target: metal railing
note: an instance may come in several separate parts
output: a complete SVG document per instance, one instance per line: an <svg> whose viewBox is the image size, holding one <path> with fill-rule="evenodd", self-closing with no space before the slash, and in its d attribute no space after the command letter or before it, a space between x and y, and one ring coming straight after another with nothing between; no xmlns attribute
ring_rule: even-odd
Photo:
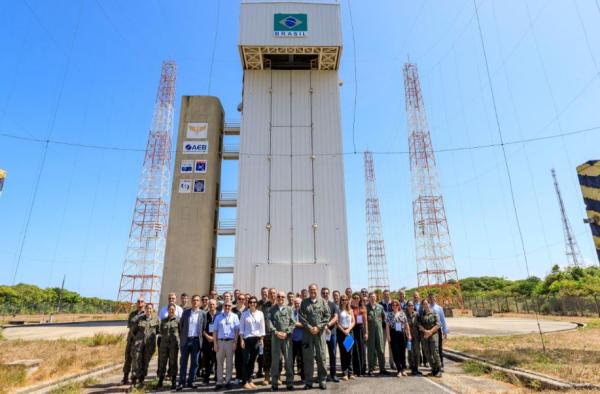
<svg viewBox="0 0 600 394"><path fill-rule="evenodd" d="M239 122L241 121L225 121L224 124L224 128L240 128L241 123Z"/></svg>
<svg viewBox="0 0 600 394"><path fill-rule="evenodd" d="M236 201L238 196L238 193L236 192L221 192L219 196L219 199L222 201Z"/></svg>
<svg viewBox="0 0 600 394"><path fill-rule="evenodd" d="M223 219L218 221L218 228L221 229L235 229L236 227L236 219Z"/></svg>
<svg viewBox="0 0 600 394"><path fill-rule="evenodd" d="M240 149L240 147L239 143L227 143L223 145L223 153L239 153Z"/></svg>
<svg viewBox="0 0 600 394"><path fill-rule="evenodd" d="M216 284L215 287L215 289L219 295L220 295L227 291L232 292L233 290L233 285L231 284Z"/></svg>
<svg viewBox="0 0 600 394"><path fill-rule="evenodd" d="M216 260L216 266L219 268L230 268L234 267L235 263L235 261L234 257L217 257Z"/></svg>

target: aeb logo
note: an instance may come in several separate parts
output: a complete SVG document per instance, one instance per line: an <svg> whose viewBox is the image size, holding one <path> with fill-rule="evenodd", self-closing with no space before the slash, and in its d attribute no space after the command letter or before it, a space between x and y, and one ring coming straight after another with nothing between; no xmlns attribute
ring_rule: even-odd
<svg viewBox="0 0 600 394"><path fill-rule="evenodd" d="M184 141L183 146L183 153L186 154L206 154L208 151L208 141Z"/></svg>

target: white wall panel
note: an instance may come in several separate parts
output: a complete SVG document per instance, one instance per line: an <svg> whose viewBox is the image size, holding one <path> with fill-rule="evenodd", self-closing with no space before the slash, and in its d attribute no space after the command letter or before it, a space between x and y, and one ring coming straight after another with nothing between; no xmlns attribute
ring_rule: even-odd
<svg viewBox="0 0 600 394"><path fill-rule="evenodd" d="M314 247L313 215L313 197L312 192L294 192L292 204L293 230L293 260L294 264L299 263L305 263L314 262Z"/></svg>
<svg viewBox="0 0 600 394"><path fill-rule="evenodd" d="M291 192L274 192L271 193L271 211L274 213L271 218L270 253L270 261L276 263L290 263L291 259L292 235L292 231Z"/></svg>
<svg viewBox="0 0 600 394"><path fill-rule="evenodd" d="M312 190L312 169L311 146L311 129L308 127L293 127L291 136L292 140L292 185L295 190L303 191Z"/></svg>
<svg viewBox="0 0 600 394"><path fill-rule="evenodd" d="M271 136L272 161L271 170L271 190L291 190L291 160L290 156L291 148L291 142L290 127L276 127L272 129Z"/></svg>
<svg viewBox="0 0 600 394"><path fill-rule="evenodd" d="M290 79L291 75L291 71L279 70L272 70L272 94L273 98L272 113L272 124L274 127L283 126L290 126L290 104L291 98L290 93L291 83Z"/></svg>
<svg viewBox="0 0 600 394"><path fill-rule="evenodd" d="M292 126L310 126L311 107L310 88L311 71L297 70L291 72L292 105L291 112Z"/></svg>

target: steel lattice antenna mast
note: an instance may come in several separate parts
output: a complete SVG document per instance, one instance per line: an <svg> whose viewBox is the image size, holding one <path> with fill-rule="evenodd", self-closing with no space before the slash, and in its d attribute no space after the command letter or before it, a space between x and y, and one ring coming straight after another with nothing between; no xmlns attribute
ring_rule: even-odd
<svg viewBox="0 0 600 394"><path fill-rule="evenodd" d="M135 204L127 249L119 288L118 301L130 304L138 297L143 296L146 302L157 304L159 300L162 271L165 248L168 217L168 186L171 168L171 142L173 131L176 66L175 61L165 61L162 65L162 70L154 110L152 124L150 128L138 192Z"/></svg>
<svg viewBox="0 0 600 394"><path fill-rule="evenodd" d="M551 171L558 200L560 208L564 235L565 239L565 252L570 265L577 267L580 267L583 260L576 239L573 235L572 228L567 216L564 204L558 183L555 170L553 167Z"/></svg>
<svg viewBox="0 0 600 394"><path fill-rule="evenodd" d="M376 185L376 179L372 152L365 150L364 155L366 202L367 242L367 254L369 278L368 281L369 287L369 291L373 291L377 289L385 290L389 290L389 277L382 229L380 208Z"/></svg>
<svg viewBox="0 0 600 394"><path fill-rule="evenodd" d="M410 165L412 180L414 232L416 247L417 277L418 287L446 287L455 283L458 294L458 299L462 302L458 278L444 205L438 178L437 168L425 111L416 64L406 63L403 68L404 77L406 108L408 120L409 138Z"/></svg>

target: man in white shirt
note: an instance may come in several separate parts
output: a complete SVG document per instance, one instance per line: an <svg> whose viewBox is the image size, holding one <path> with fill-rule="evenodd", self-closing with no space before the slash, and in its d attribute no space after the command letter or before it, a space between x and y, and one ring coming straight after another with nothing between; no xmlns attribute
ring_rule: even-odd
<svg viewBox="0 0 600 394"><path fill-rule="evenodd" d="M236 314L231 312L232 306L232 302L229 300L224 302L223 307L223 312L217 315L214 324L214 329L217 339L214 344L214 348L217 358L217 366L216 370L217 378L217 383L214 389L218 390L223 387L223 362L226 361L226 368L225 389L231 389L231 383L233 367L233 357L236 347L239 330L239 320Z"/></svg>
<svg viewBox="0 0 600 394"><path fill-rule="evenodd" d="M169 293L168 296L168 303L160 309L158 316L159 321L164 319L168 317L168 305L171 304L175 304L176 308L176 315L177 319L180 319L183 313L183 308L180 306L176 304L177 298L176 293Z"/></svg>

